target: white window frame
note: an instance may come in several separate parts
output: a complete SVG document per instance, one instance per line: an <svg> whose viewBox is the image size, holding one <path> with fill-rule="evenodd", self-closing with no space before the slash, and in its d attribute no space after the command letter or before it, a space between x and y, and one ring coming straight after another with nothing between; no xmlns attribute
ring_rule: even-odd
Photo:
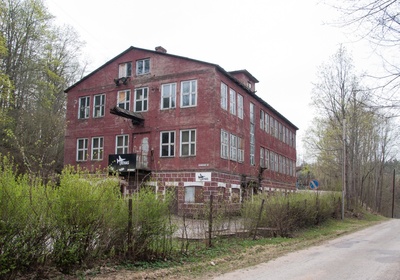
<svg viewBox="0 0 400 280"><path fill-rule="evenodd" d="M117 96L117 105L118 107L126 110L130 110L130 95L131 91L129 90L121 90L123 91L118 91Z"/></svg>
<svg viewBox="0 0 400 280"><path fill-rule="evenodd" d="M227 110L228 106L228 95L227 91L228 89L227 85L221 82L221 108L225 110Z"/></svg>
<svg viewBox="0 0 400 280"><path fill-rule="evenodd" d="M79 97L78 115L78 119L88 119L90 115L90 96Z"/></svg>
<svg viewBox="0 0 400 280"><path fill-rule="evenodd" d="M76 161L87 161L88 157L88 138L79 138L78 140L77 138ZM83 145L80 145L81 144Z"/></svg>
<svg viewBox="0 0 400 280"><path fill-rule="evenodd" d="M118 78L130 77L132 74L132 62L127 62L119 64L119 69Z"/></svg>
<svg viewBox="0 0 400 280"><path fill-rule="evenodd" d="M184 182L184 186L185 190L184 198L185 204L189 204L193 203L200 204L204 203L204 193L203 195L204 182ZM195 196L197 192L198 196ZM196 199L197 197L197 201L196 203Z"/></svg>
<svg viewBox="0 0 400 280"><path fill-rule="evenodd" d="M229 150L229 133L223 130L221 130L221 158L228 159L229 159L228 148Z"/></svg>
<svg viewBox="0 0 400 280"><path fill-rule="evenodd" d="M269 114L265 112L264 117L264 122L265 126L264 129L266 133L270 133L270 118Z"/></svg>
<svg viewBox="0 0 400 280"><path fill-rule="evenodd" d="M260 147L260 167L265 167L265 162L264 155L265 151L264 153L264 148L262 147Z"/></svg>
<svg viewBox="0 0 400 280"><path fill-rule="evenodd" d="M91 156L91 160L95 161L99 161L103 160L104 148L104 137L93 137L92 140L92 147L91 145L92 151ZM96 145L95 146L95 142L97 139L98 144Z"/></svg>
<svg viewBox="0 0 400 280"><path fill-rule="evenodd" d="M244 162L244 140L242 138L238 137L238 162Z"/></svg>
<svg viewBox="0 0 400 280"><path fill-rule="evenodd" d="M230 99L229 97L230 103L230 112L232 115L236 115L236 91L230 88L229 93Z"/></svg>
<svg viewBox="0 0 400 280"><path fill-rule="evenodd" d="M96 94L98 95L94 95L93 102L93 118L97 118L104 117L105 113L105 94ZM98 105L97 102L97 101L100 101Z"/></svg>
<svg viewBox="0 0 400 280"><path fill-rule="evenodd" d="M129 153L129 136L128 134L124 134L122 135L118 135L116 136L115 147L115 154L125 154ZM122 140L122 144L120 146L119 143L120 138Z"/></svg>
<svg viewBox="0 0 400 280"><path fill-rule="evenodd" d="M160 157L174 157L175 155L175 147L176 135L175 131L164 131L160 132ZM167 142L163 142L163 135L167 135L168 136L168 140ZM167 148L168 153L166 154L168 155L163 155L163 148Z"/></svg>
<svg viewBox="0 0 400 280"><path fill-rule="evenodd" d="M162 86L161 101L161 109L172 109L176 107L176 83L171 83L167 84L163 84ZM164 100L166 100L168 101L168 105L164 107Z"/></svg>
<svg viewBox="0 0 400 280"><path fill-rule="evenodd" d="M238 146L238 142L237 138L238 138L236 135L230 134L230 160L237 161L238 159L237 152Z"/></svg>
<svg viewBox="0 0 400 280"><path fill-rule="evenodd" d="M271 171L275 171L275 153L271 151L270 152L270 167Z"/></svg>
<svg viewBox="0 0 400 280"><path fill-rule="evenodd" d="M239 118L242 119L243 119L244 115L243 107L244 103L243 105L243 100L244 100L242 95L241 94L237 94L237 103L238 109L237 113Z"/></svg>
<svg viewBox="0 0 400 280"><path fill-rule="evenodd" d="M144 59L138 60L136 62L136 75L144 75L150 73L150 59L148 58Z"/></svg>
<svg viewBox="0 0 400 280"><path fill-rule="evenodd" d="M134 111L137 112L144 112L148 111L148 87L141 87L143 88L139 88L135 89L135 94ZM139 103L141 106L141 110L139 109L138 111L138 107ZM139 92L141 92L141 96L139 99L138 96Z"/></svg>
<svg viewBox="0 0 400 280"><path fill-rule="evenodd" d="M250 165L255 165L255 130L254 117L254 113L255 105L252 103L250 103Z"/></svg>
<svg viewBox="0 0 400 280"><path fill-rule="evenodd" d="M260 129L264 130L264 112L261 108L260 111Z"/></svg>
<svg viewBox="0 0 400 280"><path fill-rule="evenodd" d="M265 149L265 163L264 167L268 169L270 169L270 161L269 159L270 155L270 151L267 149Z"/></svg>
<svg viewBox="0 0 400 280"><path fill-rule="evenodd" d="M195 156L196 154L196 130L194 129L191 129L187 130L181 130L180 133L180 156L182 157L191 156ZM188 133L188 139L187 141L183 141L184 136L182 135L185 134ZM184 154L184 150L186 150L187 148L187 153L185 152Z"/></svg>
<svg viewBox="0 0 400 280"><path fill-rule="evenodd" d="M180 104L182 108L189 107L193 107L197 105L197 80L191 80L187 81L182 81L181 84L181 104ZM188 91L186 91L186 88L188 84ZM186 100L188 101L186 104Z"/></svg>

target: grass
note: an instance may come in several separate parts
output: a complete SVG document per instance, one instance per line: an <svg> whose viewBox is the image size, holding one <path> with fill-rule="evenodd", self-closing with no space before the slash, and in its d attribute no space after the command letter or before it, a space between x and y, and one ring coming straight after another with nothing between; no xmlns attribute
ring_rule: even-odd
<svg viewBox="0 0 400 280"><path fill-rule="evenodd" d="M117 271L112 273L112 275L100 274L90 279L104 279L110 277L115 280L124 279L198 279L207 279L219 274L228 272L237 269L248 267L274 259L287 253L320 244L325 241L335 238L342 235L351 233L376 224L387 219L381 216L365 213L362 218L347 218L343 221L339 220L330 220L318 226L295 232L292 238L262 238L254 240L251 238L227 238L215 239L213 248L206 248L203 244L195 243L191 244L191 249L186 256L177 255L176 259L170 260L157 261L150 263L126 264L117 268Z"/></svg>

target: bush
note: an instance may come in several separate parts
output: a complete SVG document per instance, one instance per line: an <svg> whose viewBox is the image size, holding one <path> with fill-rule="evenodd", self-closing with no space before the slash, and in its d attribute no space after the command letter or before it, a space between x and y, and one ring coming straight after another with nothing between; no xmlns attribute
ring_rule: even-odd
<svg viewBox="0 0 400 280"><path fill-rule="evenodd" d="M49 241L49 222L45 207L42 203L47 189L41 187L40 182L31 181L27 176L17 176L14 169L12 160L7 157L1 157L0 160L0 261L0 278L6 277L15 278L15 271L26 271L33 267L43 265L47 256L48 252L46 247Z"/></svg>
<svg viewBox="0 0 400 280"><path fill-rule="evenodd" d="M336 217L337 205L339 194L331 193L321 195L319 191L313 193L293 193L287 194L277 193L273 195L267 195L263 194L256 197L251 201L246 201L243 206L242 213L245 223L245 227L252 230L256 230L256 227L269 229L274 232L283 237L289 237L295 230L318 224L332 217ZM260 211L263 199L264 201L263 209L260 216Z"/></svg>
<svg viewBox="0 0 400 280"><path fill-rule="evenodd" d="M172 252L172 235L175 229L170 222L169 209L170 200L168 196L163 200L157 199L153 191L144 189L131 198L121 197L118 178L99 173L90 174L84 170L65 168L60 177L60 182L58 186L45 185L26 176L17 176L12 162L6 157L1 157L0 172L0 278L15 278L17 273L24 274L44 266L54 266L66 274L77 267L90 266L92 262L114 257L129 258L136 260L145 260L164 257ZM129 198L133 202L133 215L129 216L128 206ZM129 234L131 243L127 244Z"/></svg>

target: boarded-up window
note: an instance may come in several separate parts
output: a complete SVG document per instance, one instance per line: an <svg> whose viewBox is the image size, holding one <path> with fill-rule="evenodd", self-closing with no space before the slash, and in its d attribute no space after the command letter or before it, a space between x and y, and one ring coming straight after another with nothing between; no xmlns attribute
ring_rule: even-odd
<svg viewBox="0 0 400 280"><path fill-rule="evenodd" d="M202 203L204 202L203 193L203 187L201 186L186 186L185 189L185 203Z"/></svg>

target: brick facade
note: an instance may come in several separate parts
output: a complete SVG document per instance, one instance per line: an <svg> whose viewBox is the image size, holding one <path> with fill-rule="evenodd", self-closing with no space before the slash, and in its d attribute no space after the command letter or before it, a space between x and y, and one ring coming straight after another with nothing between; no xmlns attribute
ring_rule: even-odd
<svg viewBox="0 0 400 280"><path fill-rule="evenodd" d="M150 179L156 182L158 192L162 193L168 187L176 188L179 209L189 209L203 202L190 203L191 198L207 202L211 194L216 195L219 199L241 201L237 196L249 195L249 185L256 186L251 192L295 189L295 168L296 156L295 139L297 127L254 93L257 80L246 70L227 72L218 65L169 54L162 47L154 51L131 47L67 89L67 125L65 139L65 165L77 165L92 170L109 167L108 156L118 154L121 164L128 154L136 156L135 166L130 171L124 170L120 172L129 183L131 189L139 187L140 183ZM198 198L199 193L196 187L201 187L202 198ZM209 178L198 178L206 174Z"/></svg>

